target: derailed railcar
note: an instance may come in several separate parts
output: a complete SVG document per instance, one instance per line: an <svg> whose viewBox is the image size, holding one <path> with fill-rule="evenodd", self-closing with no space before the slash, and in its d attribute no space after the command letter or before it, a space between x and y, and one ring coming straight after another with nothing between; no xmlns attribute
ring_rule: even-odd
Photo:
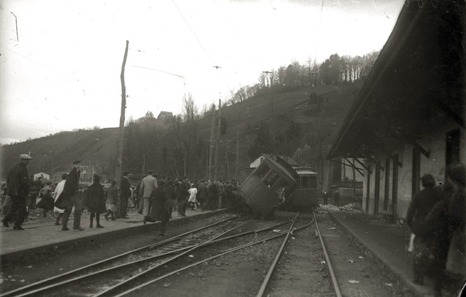
<svg viewBox="0 0 466 297"><path fill-rule="evenodd" d="M317 185L317 173L308 167L299 167L295 169L299 177L297 181L298 182L298 186L289 197L284 205L284 209L289 209L295 211L312 211L319 206L318 201L318 193L319 193Z"/></svg>
<svg viewBox="0 0 466 297"><path fill-rule="evenodd" d="M265 156L262 162L246 179L240 186L238 189L238 193L244 198L246 202L251 208L265 217L272 215L275 209L282 205L298 185L297 178L299 178L296 172L284 161L278 157L274 160Z"/></svg>

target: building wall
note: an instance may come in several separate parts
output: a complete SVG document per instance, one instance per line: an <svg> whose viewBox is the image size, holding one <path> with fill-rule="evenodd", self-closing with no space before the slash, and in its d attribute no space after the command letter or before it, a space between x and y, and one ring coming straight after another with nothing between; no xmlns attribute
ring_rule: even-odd
<svg viewBox="0 0 466 297"><path fill-rule="evenodd" d="M446 144L446 133L456 127L453 125L446 125L436 130L431 130L431 134L416 142L430 153L428 158L421 153L420 156L420 177L425 174L430 173L439 181L443 181L445 168ZM398 168L398 181L397 218L406 218L407 211L412 199L412 194L413 174L412 170L414 145L406 145L391 153L398 154L402 166ZM370 166L371 173L370 174L369 207L369 214L374 215L376 179L375 163L379 161L384 170L380 171L379 190L379 204L378 213L384 213L385 181L386 170L385 166L386 154L376 153L373 158L365 160L366 166ZM389 210L391 210L392 201L393 171L393 166L397 166L392 161L390 162L389 179ZM365 170L363 184L363 197L362 210L366 212L367 196L367 170ZM461 153L466 152L465 135L461 142ZM466 165L466 154L462 153L460 157Z"/></svg>

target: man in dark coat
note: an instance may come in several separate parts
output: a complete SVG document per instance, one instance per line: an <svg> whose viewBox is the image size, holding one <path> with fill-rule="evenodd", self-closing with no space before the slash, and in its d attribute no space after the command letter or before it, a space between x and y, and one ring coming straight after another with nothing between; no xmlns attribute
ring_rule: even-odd
<svg viewBox="0 0 466 297"><path fill-rule="evenodd" d="M131 189L130 191L131 184L127 176L128 176L129 172L123 172L123 176L121 181L120 202L119 210L120 214L119 218L128 218L127 214L128 200L131 195Z"/></svg>
<svg viewBox="0 0 466 297"><path fill-rule="evenodd" d="M189 186L186 178L178 183L176 190L176 194L178 206L178 212L179 216L186 216L186 211L188 200L189 194L188 192Z"/></svg>
<svg viewBox="0 0 466 297"><path fill-rule="evenodd" d="M421 182L424 189L417 193L415 195L408 209L407 216L407 225L411 228L411 232L416 236L414 240L414 259L413 263L414 283L421 285L423 284L423 280L431 261L430 260L432 253L433 242L435 241L434 230L433 226L426 222L426 218L437 202L439 202L442 198L437 189L435 189L435 178L430 174L426 174L421 177Z"/></svg>
<svg viewBox="0 0 466 297"><path fill-rule="evenodd" d="M79 200L80 199L78 191L79 187L80 173L80 161L73 161L73 167L67 177L63 191L55 203L56 208L64 209L64 213L62 221L62 231L70 230L67 227L68 220L72 210L73 206L75 207L73 229L76 230L83 231L84 229L80 227L80 225L82 210Z"/></svg>
<svg viewBox="0 0 466 297"><path fill-rule="evenodd" d="M8 210L8 211L2 222L5 227L9 227L8 222L14 218L15 221L13 229L18 230L24 230L21 226L24 220L26 213L26 199L29 193L30 189L29 175L28 173L27 166L29 162L32 158L26 154L21 154L19 163L11 168L8 174L7 181L7 195L9 195L11 199L12 203Z"/></svg>
<svg viewBox="0 0 466 297"><path fill-rule="evenodd" d="M167 227L170 215L170 204L169 199L167 193L167 186L165 180L160 180L159 184L158 182L159 187L154 190L152 194L153 196L153 203L152 208L154 209L153 213L155 214L155 221L161 221L160 228L160 236L166 236L166 227Z"/></svg>

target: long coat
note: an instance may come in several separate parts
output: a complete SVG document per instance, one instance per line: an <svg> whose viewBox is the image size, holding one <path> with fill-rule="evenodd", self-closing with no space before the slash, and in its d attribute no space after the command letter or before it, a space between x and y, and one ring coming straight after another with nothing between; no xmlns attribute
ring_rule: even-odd
<svg viewBox="0 0 466 297"><path fill-rule="evenodd" d="M165 187L158 187L153 191L152 198L153 200L151 213L151 217L157 221L167 221L169 220L170 212L169 213L170 203L168 197L167 192Z"/></svg>
<svg viewBox="0 0 466 297"><path fill-rule="evenodd" d="M29 194L30 188L29 177L27 168L25 164L21 162L11 168L8 174L7 181L7 195L14 197L25 197Z"/></svg>
<svg viewBox="0 0 466 297"><path fill-rule="evenodd" d="M105 204L105 197L104 190L102 185L98 183L94 183L88 187L86 193L84 204L87 208L90 213L95 213L97 214L105 212L106 209Z"/></svg>
<svg viewBox="0 0 466 297"><path fill-rule="evenodd" d="M426 218L430 211L432 210L436 203L442 200L442 197L437 189L433 188L425 188L419 192L415 194L415 195L408 209L407 216L407 224L411 229L413 233L419 236L426 236L430 234L434 229L432 225L426 222Z"/></svg>
<svg viewBox="0 0 466 297"><path fill-rule="evenodd" d="M73 200L74 196L78 194L79 183L80 175L80 171L73 167L69 173L66 180L62 194L59 196L55 202L56 207L61 209L65 208L72 209L74 201Z"/></svg>

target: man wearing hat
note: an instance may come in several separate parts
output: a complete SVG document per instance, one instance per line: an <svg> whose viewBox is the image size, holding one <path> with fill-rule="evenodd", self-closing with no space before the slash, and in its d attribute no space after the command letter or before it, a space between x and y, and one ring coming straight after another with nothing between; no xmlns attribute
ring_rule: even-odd
<svg viewBox="0 0 466 297"><path fill-rule="evenodd" d="M68 220L74 205L74 218L73 229L81 231L85 229L80 227L81 216L82 210L79 201L79 192L78 194L80 175L80 161L74 161L72 170L68 174L62 193L55 202L55 206L60 209L64 209L64 212L62 222L62 231L66 231L69 230L67 226Z"/></svg>
<svg viewBox="0 0 466 297"><path fill-rule="evenodd" d="M24 230L21 226L25 218L26 212L26 198L29 193L30 189L29 176L27 168L28 163L32 158L27 154L20 154L20 162L9 170L7 181L7 193L11 198L12 203L7 213L2 222L5 227L9 227L8 222L14 218L14 225L13 229L18 230Z"/></svg>

